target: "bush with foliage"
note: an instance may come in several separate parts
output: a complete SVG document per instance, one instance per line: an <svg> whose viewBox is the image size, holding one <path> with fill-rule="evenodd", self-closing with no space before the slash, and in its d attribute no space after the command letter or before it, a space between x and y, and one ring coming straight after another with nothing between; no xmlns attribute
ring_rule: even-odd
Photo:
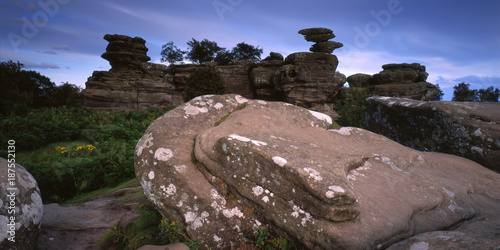
<svg viewBox="0 0 500 250"><path fill-rule="evenodd" d="M336 121L339 125L344 126L349 126L361 128L365 128L365 112L366 108L365 99L371 96L367 90L361 90L354 88L347 89L346 98L343 100L339 100L335 101L335 109L340 117Z"/></svg>
<svg viewBox="0 0 500 250"><path fill-rule="evenodd" d="M184 92L183 97L186 102L196 97L201 95L212 94L225 94L227 88L223 81L222 77L220 75L215 69L207 67L203 67L198 69L191 74L186 82L186 86Z"/></svg>
<svg viewBox="0 0 500 250"><path fill-rule="evenodd" d="M0 120L0 139L6 145L7 140L16 140L16 161L27 168L37 181L41 190L43 202L62 202L79 194L114 185L134 177L134 153L136 144L147 128L156 118L168 111L171 107L163 109L151 109L147 112L128 112L106 113L79 107L63 107L34 109L25 116L14 116L6 118ZM3 157L5 157L5 150L0 150Z"/></svg>

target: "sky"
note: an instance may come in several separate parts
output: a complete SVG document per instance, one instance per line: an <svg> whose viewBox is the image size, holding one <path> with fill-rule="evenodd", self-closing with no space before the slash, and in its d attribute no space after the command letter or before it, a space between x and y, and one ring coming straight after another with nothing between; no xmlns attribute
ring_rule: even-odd
<svg viewBox="0 0 500 250"><path fill-rule="evenodd" d="M199 40L206 39L217 42L219 46L229 49L242 42L263 48L262 59L272 52L278 52L286 56L292 53L308 51L312 43L306 41L297 31L305 28L322 27L331 29L336 36L333 40L345 45L333 52L339 59L338 71L348 76L357 73L375 74L382 70L382 65L390 63L419 63L426 66L429 75L428 82L439 84L445 95L443 100L451 100L454 86L460 82L470 83L472 90L491 86L500 88L500 0L353 0L349 1L331 0L327 1L271 0L112 0L36 0L3 0L0 4L0 61L18 61L24 64L28 70L38 71L57 84L68 82L85 88L85 83L95 70L109 70L111 65L101 57L109 43L103 39L105 33L144 37L152 63L160 63L161 46L172 40L178 48L187 50L186 43L193 38Z"/></svg>

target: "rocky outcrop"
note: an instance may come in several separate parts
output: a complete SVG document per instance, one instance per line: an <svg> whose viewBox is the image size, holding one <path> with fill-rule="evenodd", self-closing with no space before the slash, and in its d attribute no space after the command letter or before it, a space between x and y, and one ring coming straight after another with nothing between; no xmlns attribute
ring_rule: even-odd
<svg viewBox="0 0 500 250"><path fill-rule="evenodd" d="M368 130L384 135L402 144L418 150L440 152L458 155L472 160L495 171L500 172L500 124L500 103L470 102L425 102L406 99L385 97L372 97L367 99L366 124Z"/></svg>
<svg viewBox="0 0 500 250"><path fill-rule="evenodd" d="M132 38L127 36L119 35L105 35L104 39L110 42L102 57L110 62L112 68L108 71L94 71L92 76L88 78L86 85L86 89L82 91L85 106L108 111L135 110L141 110L150 107L162 107L170 105L179 105L182 101L182 93L178 91L172 80L172 77L168 77L169 70L165 65L149 63L150 58L146 55L148 50L145 45L145 41L139 37Z"/></svg>
<svg viewBox="0 0 500 250"><path fill-rule="evenodd" d="M350 249L365 249L386 248L398 242L423 233L452 227L464 221L499 213L500 205L500 175L473 162L457 156L413 150L367 130L346 127L338 130L328 130L332 122L329 116L281 102L250 101L237 95L198 97L155 120L138 143L135 152L135 170L146 195L163 215L180 223L190 237L200 243L201 247L224 248L238 248L253 241L257 227L265 227L293 241L299 248Z"/></svg>
<svg viewBox="0 0 500 250"><path fill-rule="evenodd" d="M300 52L289 55L285 60L285 65L280 68L275 74L278 84L278 88L283 91L286 98L286 102L299 105L303 107L309 108L315 104L323 104L337 94L342 87L346 80L343 74L336 72L338 61L337 56L324 53L318 53Z"/></svg>
<svg viewBox="0 0 500 250"><path fill-rule="evenodd" d="M306 36L306 40L316 42L311 49L314 53L295 53L290 55L284 60L281 54L273 52L258 64L251 61L237 61L230 65L218 65L212 62L201 65L173 65L169 67L159 64L147 63L150 59L147 55L148 50L145 45L145 40L139 37L133 38L121 35L107 35L103 38L110 43L102 57L110 62L112 68L108 71L95 71L86 84L86 89L82 92L85 106L111 111L128 110L140 110L150 107L163 107L169 105L179 105L183 103L182 96L188 76L199 67L213 67L219 72L228 88L228 93L239 94L247 98L256 98L277 101L286 101L306 107L316 109L322 109L326 101L331 99L340 89L346 80L344 75L336 72L338 61L337 56L328 54L335 49L341 47L341 43L327 41L335 36L331 30L324 28L313 28L298 31Z"/></svg>
<svg viewBox="0 0 500 250"><path fill-rule="evenodd" d="M40 230L43 213L43 205L39 188L35 179L25 168L18 164L12 163L4 158L0 158L0 192L1 196L0 201L0 249L35 249Z"/></svg>
<svg viewBox="0 0 500 250"><path fill-rule="evenodd" d="M381 66L384 70L372 76L365 74L355 74L346 78L351 88L363 88L368 90L373 96L386 96L406 98L427 101L439 93L438 89L433 84L426 82L428 75L425 66L415 63L409 64L404 63L400 64L388 64Z"/></svg>

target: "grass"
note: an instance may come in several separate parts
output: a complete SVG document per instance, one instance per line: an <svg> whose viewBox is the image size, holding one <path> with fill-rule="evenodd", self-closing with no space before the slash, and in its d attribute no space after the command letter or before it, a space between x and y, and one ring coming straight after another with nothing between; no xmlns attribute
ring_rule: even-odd
<svg viewBox="0 0 500 250"><path fill-rule="evenodd" d="M95 199L100 197L109 195L119 190L127 188L131 188L136 187L136 189L132 189L128 192L133 192L134 194L133 200L139 200L146 197L144 196L142 188L139 182L136 178L132 179L124 182L115 187L107 187L87 193L82 194L77 196L70 200L66 201L63 205L74 205L84 203ZM117 199L122 200L129 196L125 195ZM130 199L125 201L131 201Z"/></svg>

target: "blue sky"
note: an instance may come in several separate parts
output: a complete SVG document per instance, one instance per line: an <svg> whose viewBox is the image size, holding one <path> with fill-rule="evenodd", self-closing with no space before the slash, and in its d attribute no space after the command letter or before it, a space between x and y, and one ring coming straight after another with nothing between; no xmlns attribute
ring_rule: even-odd
<svg viewBox="0 0 500 250"><path fill-rule="evenodd" d="M170 41L182 49L186 49L186 44L191 38L215 41L222 47L230 49L241 41L264 48L263 58L272 51L281 53L285 56L293 52L308 51L311 44L297 33L301 28L324 27L332 29L337 38L332 39L345 45L334 51L340 62L337 70L348 76L355 73L373 74L382 70L381 65L389 63L420 63L426 66L429 74L428 82L440 84L445 93L445 100L451 99L452 87L459 81L469 81L472 88L500 87L500 0L473 1L469 0L396 0L306 1L290 0L286 1L240 0L157 0L131 1L127 0L96 1L72 0L18 0L0 2L0 61L14 60L24 63L28 69L38 71L58 84L65 81L84 87L86 80L94 70L109 70L109 63L99 56L106 51L107 41L102 39L105 34L119 34L142 37L146 40L152 62L160 62L161 46Z"/></svg>

